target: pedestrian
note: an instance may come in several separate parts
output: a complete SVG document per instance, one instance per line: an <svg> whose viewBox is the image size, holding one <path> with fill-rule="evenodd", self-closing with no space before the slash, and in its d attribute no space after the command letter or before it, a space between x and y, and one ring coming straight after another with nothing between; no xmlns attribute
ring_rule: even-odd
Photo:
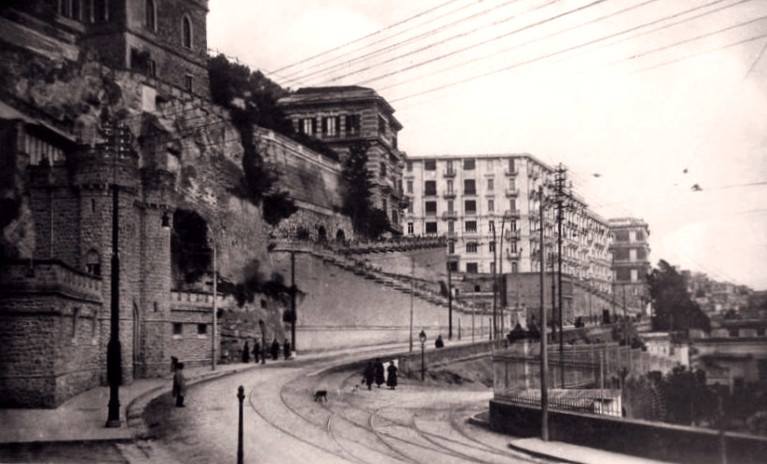
<svg viewBox="0 0 767 464"><path fill-rule="evenodd" d="M441 334L439 334L435 342L435 348L439 349L444 347L444 342L442 338Z"/></svg>
<svg viewBox="0 0 767 464"><path fill-rule="evenodd" d="M385 379L385 371L384 366L380 359L376 359L374 365L374 371L375 383L379 389L383 383L384 385Z"/></svg>
<svg viewBox="0 0 767 464"><path fill-rule="evenodd" d="M178 393L178 386L176 376L177 371L179 362L177 357L171 355L171 370L173 374L172 389L172 395L175 399Z"/></svg>
<svg viewBox="0 0 767 464"><path fill-rule="evenodd" d="M285 337L283 344L283 351L284 359L287 360L290 358L291 354L291 346L289 341Z"/></svg>
<svg viewBox="0 0 767 464"><path fill-rule="evenodd" d="M246 340L242 351L242 359L241 359L243 363L249 363L250 359L250 349L247 341Z"/></svg>
<svg viewBox="0 0 767 464"><path fill-rule="evenodd" d="M271 347L271 355L273 360L278 360L279 356L280 346L276 338L274 338Z"/></svg>
<svg viewBox="0 0 767 464"><path fill-rule="evenodd" d="M363 377L362 382L367 385L368 390L372 390L372 385L374 381L375 375L375 367L372 361L369 361L363 372Z"/></svg>
<svg viewBox="0 0 767 464"><path fill-rule="evenodd" d="M387 381L386 382L388 387L393 390L397 387L397 368L393 360L387 369L388 373Z"/></svg>
<svg viewBox="0 0 767 464"><path fill-rule="evenodd" d="M173 384L174 386L174 395L176 399L176 407L185 407L184 402L184 398L186 394L186 380L183 372L184 366L183 362L179 362L176 367L176 370L174 374Z"/></svg>
<svg viewBox="0 0 767 464"><path fill-rule="evenodd" d="M256 337L256 339L254 339L252 352L254 359L254 361L257 365L259 362L260 354L260 350L261 350L259 341Z"/></svg>

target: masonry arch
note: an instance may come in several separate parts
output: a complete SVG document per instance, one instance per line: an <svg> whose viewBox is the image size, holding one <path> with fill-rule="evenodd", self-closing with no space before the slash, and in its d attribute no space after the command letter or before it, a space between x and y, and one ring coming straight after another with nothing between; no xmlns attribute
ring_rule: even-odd
<svg viewBox="0 0 767 464"><path fill-rule="evenodd" d="M327 233L325 228L323 225L319 225L317 230L318 240L320 242L326 242L327 240Z"/></svg>
<svg viewBox="0 0 767 464"><path fill-rule="evenodd" d="M85 260L85 269L87 273L96 276L101 276L101 259L99 253L95 249L91 249L86 253Z"/></svg>
<svg viewBox="0 0 767 464"><path fill-rule="evenodd" d="M345 232L342 230L344 229L338 229L335 236L336 242L343 243L347 240L346 239Z"/></svg>

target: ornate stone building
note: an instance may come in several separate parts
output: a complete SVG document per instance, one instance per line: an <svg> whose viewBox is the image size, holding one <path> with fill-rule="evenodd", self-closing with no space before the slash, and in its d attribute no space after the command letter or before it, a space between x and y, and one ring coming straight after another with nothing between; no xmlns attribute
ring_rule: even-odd
<svg viewBox="0 0 767 464"><path fill-rule="evenodd" d="M404 154L398 149L397 134L403 127L394 115L395 110L387 101L372 89L358 86L342 86L338 87L325 87L303 88L279 101L280 106L292 121L297 132L320 139L340 154L342 159L348 154L350 147L359 142L368 142L368 169L372 176L373 189L372 196L374 205L386 212L390 220L392 231L396 234L402 233L400 218L403 197L402 190L402 173Z"/></svg>

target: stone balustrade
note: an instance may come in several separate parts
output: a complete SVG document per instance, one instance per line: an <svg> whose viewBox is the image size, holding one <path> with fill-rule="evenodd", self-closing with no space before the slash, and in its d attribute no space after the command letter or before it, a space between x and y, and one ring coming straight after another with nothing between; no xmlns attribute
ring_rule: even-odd
<svg viewBox="0 0 767 464"><path fill-rule="evenodd" d="M10 262L0 275L0 286L4 293L57 292L97 302L102 300L102 281L100 277L90 275L75 269L57 260L25 260Z"/></svg>

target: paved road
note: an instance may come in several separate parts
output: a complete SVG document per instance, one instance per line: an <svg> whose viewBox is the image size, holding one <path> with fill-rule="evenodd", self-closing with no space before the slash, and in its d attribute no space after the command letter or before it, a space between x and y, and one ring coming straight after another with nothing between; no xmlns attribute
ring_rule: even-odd
<svg viewBox="0 0 767 464"><path fill-rule="evenodd" d="M486 408L491 392L467 386L427 387L406 380L395 390L373 388L372 392L357 385L361 377L357 371L318 371L322 362L302 364L266 365L256 370L193 386L189 391L188 408L174 408L168 396L161 397L148 407L146 417L164 449L183 463L234 462L236 452L237 412L236 387L241 384L246 388L244 441L245 462L264 462L285 464L326 463L372 464L377 463L518 463L541 462L510 451L506 446L509 439L467 424L466 417ZM315 403L311 397L316 389L328 390L328 403Z"/></svg>

